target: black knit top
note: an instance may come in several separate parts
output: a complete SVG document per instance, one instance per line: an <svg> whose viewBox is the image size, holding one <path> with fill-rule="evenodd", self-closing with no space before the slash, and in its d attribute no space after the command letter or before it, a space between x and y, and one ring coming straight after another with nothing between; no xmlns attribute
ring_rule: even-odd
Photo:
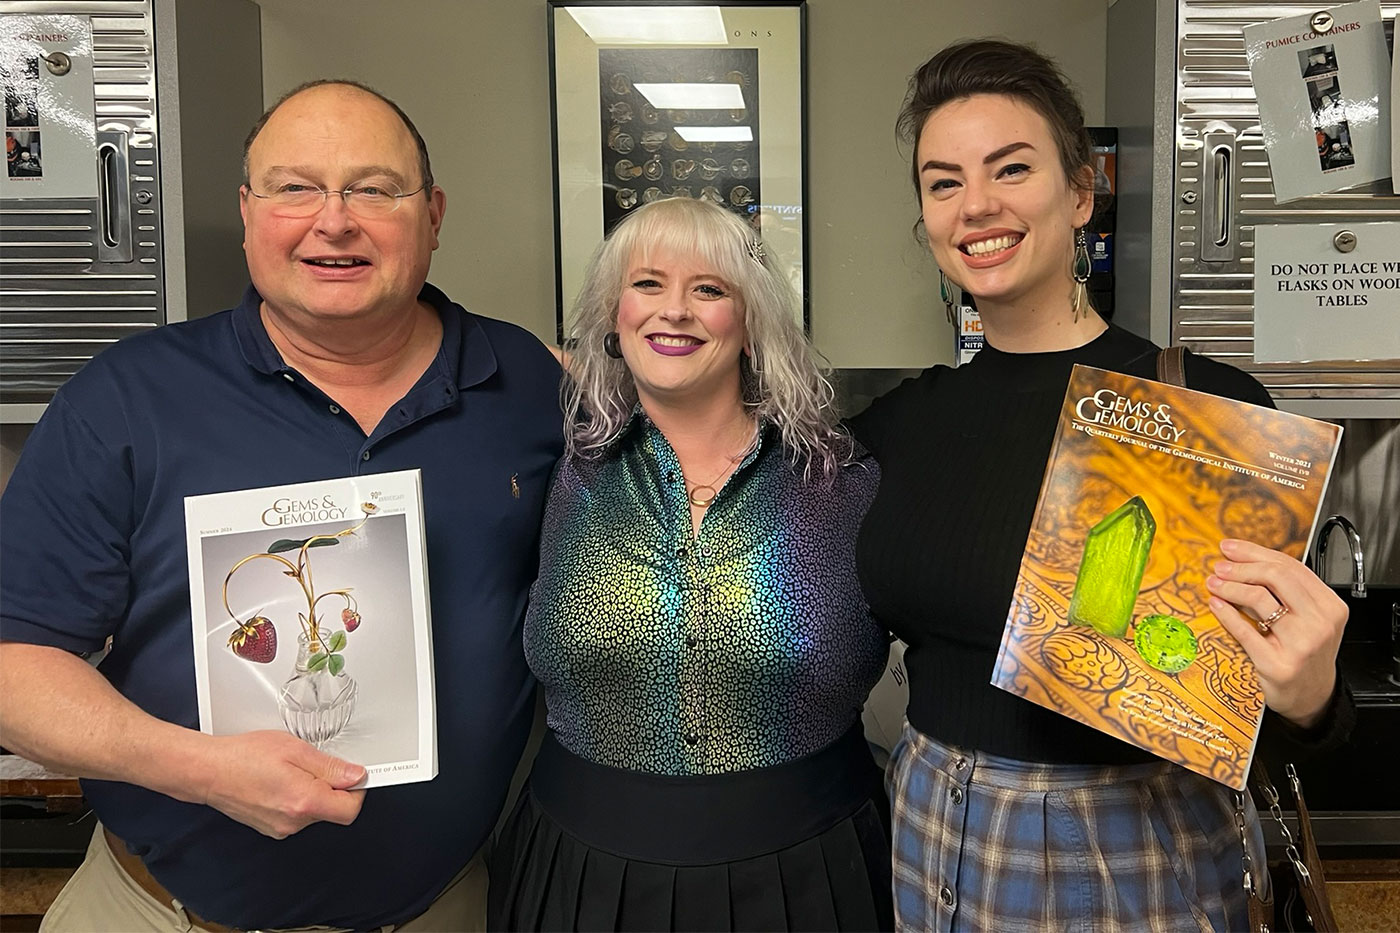
<svg viewBox="0 0 1400 933"><path fill-rule="evenodd" d="M1155 760L1149 753L989 684L1070 371L1075 363L1155 379L1157 346L1112 324L1107 331L1083 347L1057 352L1012 354L988 345L963 367L936 366L896 387L850 423L853 432L881 463L883 481L858 535L857 560L862 583L874 615L907 644L910 725L942 742L1023 760L1085 764L1120 764ZM1349 693L1340 687L1324 720L1306 734L1268 713L1262 744L1289 757L1341 742L1355 717ZM1184 372L1190 388L1271 407L1273 403L1258 381L1231 366L1187 353Z"/></svg>

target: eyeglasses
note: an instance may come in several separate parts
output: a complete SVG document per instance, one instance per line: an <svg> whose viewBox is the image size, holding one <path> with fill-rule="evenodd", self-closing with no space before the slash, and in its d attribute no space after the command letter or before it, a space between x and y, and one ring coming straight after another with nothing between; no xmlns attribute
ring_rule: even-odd
<svg viewBox="0 0 1400 933"><path fill-rule="evenodd" d="M320 212L331 194L340 196L349 212L363 218L381 217L392 213L398 209L402 201L427 189L427 184L406 193L391 182L360 182L338 191L330 191L317 186L293 182L283 183L269 193L259 193L248 187L249 194L258 199L268 201L276 214L286 217L310 217Z"/></svg>

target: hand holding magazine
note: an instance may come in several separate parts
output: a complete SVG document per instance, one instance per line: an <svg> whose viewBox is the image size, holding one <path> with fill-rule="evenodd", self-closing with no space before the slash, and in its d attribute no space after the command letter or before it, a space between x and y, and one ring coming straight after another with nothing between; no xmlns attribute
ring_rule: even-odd
<svg viewBox="0 0 1400 933"><path fill-rule="evenodd" d="M1237 789L1244 787L1265 707L1255 665L1235 637L1223 628L1211 610L1208 585L1223 539L1240 539L1301 559L1310 541L1340 440L1339 426L1200 392L1078 365L1070 380L991 683ZM1259 556L1246 545L1240 560Z"/></svg>

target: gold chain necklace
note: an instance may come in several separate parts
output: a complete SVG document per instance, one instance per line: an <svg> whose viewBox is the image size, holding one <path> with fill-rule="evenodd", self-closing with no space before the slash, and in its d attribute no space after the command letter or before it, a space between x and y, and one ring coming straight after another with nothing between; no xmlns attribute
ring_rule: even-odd
<svg viewBox="0 0 1400 933"><path fill-rule="evenodd" d="M730 474L737 466L739 461L732 461L728 467L708 483L688 487L688 498L691 505L701 509L708 508L714 501L718 493L714 484L720 482ZM709 495L704 495L701 491L706 491Z"/></svg>
<svg viewBox="0 0 1400 933"><path fill-rule="evenodd" d="M728 466L708 483L704 483L693 486L688 486L688 499L692 506L703 509L707 508L717 499L718 491L715 484L720 483L730 475L744 459L744 454L753 441L750 441L750 445L746 445L745 450L736 457L732 458ZM681 474L684 478L684 469Z"/></svg>

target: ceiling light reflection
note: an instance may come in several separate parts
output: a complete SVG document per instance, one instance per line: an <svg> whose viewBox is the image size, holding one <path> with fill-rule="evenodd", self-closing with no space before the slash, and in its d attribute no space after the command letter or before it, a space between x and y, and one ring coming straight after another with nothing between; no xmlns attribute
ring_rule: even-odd
<svg viewBox="0 0 1400 933"><path fill-rule="evenodd" d="M595 43L602 45L653 44L727 44L727 36L719 6L690 7L652 7L639 5L624 7L567 7L567 12Z"/></svg>
<svg viewBox="0 0 1400 933"><path fill-rule="evenodd" d="M713 127L677 126L674 130L680 137L688 142L730 142L753 141L753 134L750 126L717 126Z"/></svg>
<svg viewBox="0 0 1400 933"><path fill-rule="evenodd" d="M740 85L732 83L695 83L676 82L672 83L634 83L635 90L643 96L658 110L704 110L711 109L742 110L745 106Z"/></svg>

